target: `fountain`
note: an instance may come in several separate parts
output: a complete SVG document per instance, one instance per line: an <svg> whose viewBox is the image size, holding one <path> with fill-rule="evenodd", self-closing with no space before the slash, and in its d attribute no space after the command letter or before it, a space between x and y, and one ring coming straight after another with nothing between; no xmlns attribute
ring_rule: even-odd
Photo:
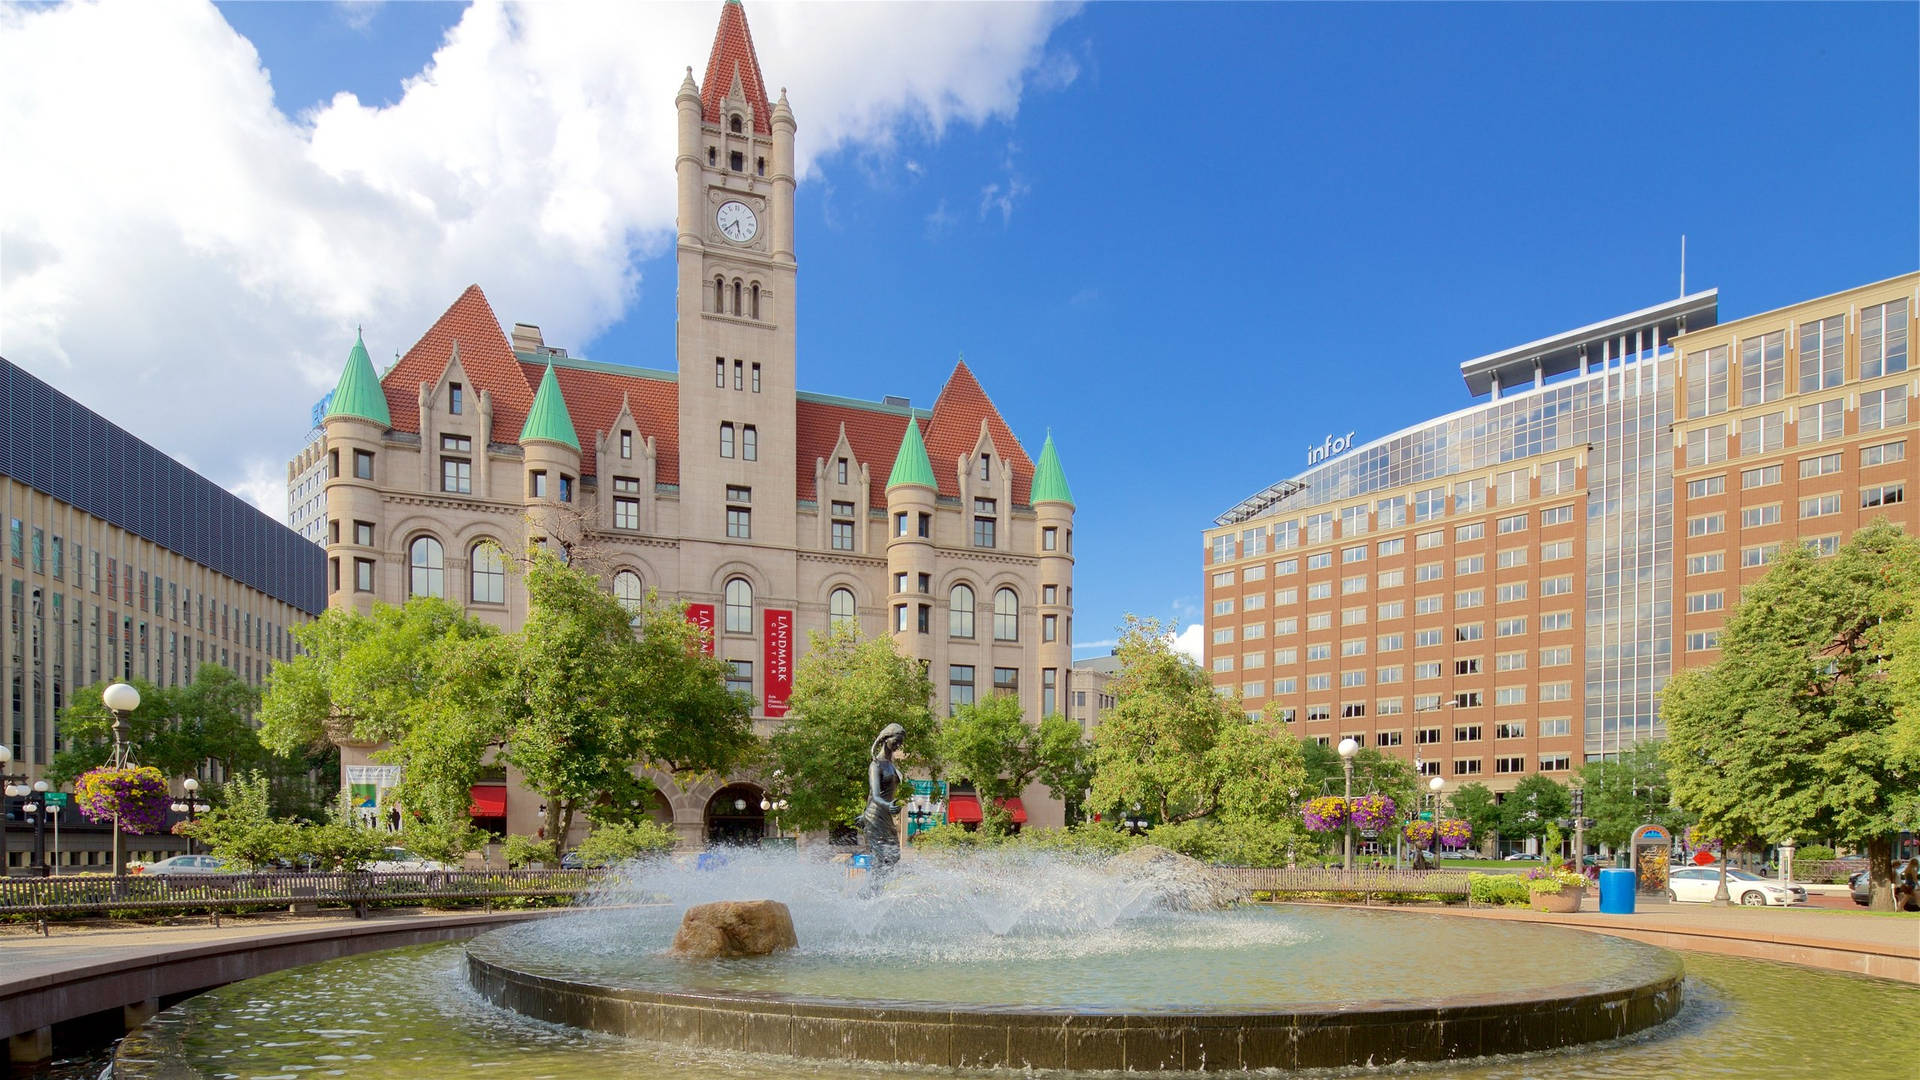
<svg viewBox="0 0 1920 1080"><path fill-rule="evenodd" d="M1136 864L1119 871L1100 860L1030 851L910 858L875 883L835 862L798 860L790 853L744 852L707 869L661 861L626 868L582 912L490 932L467 945L467 979L485 999L535 1019L684 1046L805 1058L960 1067L1191 1070L1333 1067L1537 1051L1618 1038L1667 1021L1681 1007L1682 964L1662 949L1555 927L1486 922L1419 913L1254 905L1205 911L1215 884L1178 865ZM765 957L687 962L665 952L684 909L696 903L751 899L779 900L791 910L800 948Z"/></svg>

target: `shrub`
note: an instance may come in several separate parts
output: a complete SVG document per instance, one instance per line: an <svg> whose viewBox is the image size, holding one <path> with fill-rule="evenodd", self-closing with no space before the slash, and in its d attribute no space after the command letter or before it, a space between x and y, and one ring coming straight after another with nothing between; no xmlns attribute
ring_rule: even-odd
<svg viewBox="0 0 1920 1080"><path fill-rule="evenodd" d="M949 823L918 832L912 837L911 842L916 847L937 850L971 850L984 846L990 846L993 841L977 832L970 832L958 823Z"/></svg>
<svg viewBox="0 0 1920 1080"><path fill-rule="evenodd" d="M521 835L511 835L506 838L503 853L510 868L522 868L531 863L554 864L557 860L555 842Z"/></svg>
<svg viewBox="0 0 1920 1080"><path fill-rule="evenodd" d="M1117 854L1138 845L1143 840L1109 824L1088 822L1061 828L1039 829L1026 829L1012 838L1012 843L1021 848L1030 850L1086 854Z"/></svg>
<svg viewBox="0 0 1920 1080"><path fill-rule="evenodd" d="M1816 844L1798 848L1795 853L1795 863L1811 866L1834 861L1838 856L1834 848L1830 846Z"/></svg>
<svg viewBox="0 0 1920 1080"><path fill-rule="evenodd" d="M1557 868L1537 868L1527 872L1524 876L1525 888L1529 895L1540 894L1555 894L1570 890L1583 890L1587 884L1586 878L1578 872Z"/></svg>
<svg viewBox="0 0 1920 1080"><path fill-rule="evenodd" d="M659 855L672 851L678 841L677 832L670 826L649 819L629 822L595 822L589 836L575 849L583 865L591 867L609 866L642 857Z"/></svg>
<svg viewBox="0 0 1920 1080"><path fill-rule="evenodd" d="M1469 899L1471 903L1495 905L1528 905L1530 895L1527 883L1516 875L1469 873Z"/></svg>

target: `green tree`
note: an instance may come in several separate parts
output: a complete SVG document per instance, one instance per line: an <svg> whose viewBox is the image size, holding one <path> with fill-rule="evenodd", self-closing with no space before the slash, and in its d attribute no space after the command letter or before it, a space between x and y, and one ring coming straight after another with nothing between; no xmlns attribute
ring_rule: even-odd
<svg viewBox="0 0 1920 1080"><path fill-rule="evenodd" d="M1473 830L1473 843L1481 844L1500 830L1501 810L1494 793L1482 783L1473 780L1448 793L1443 793L1443 815L1466 821Z"/></svg>
<svg viewBox="0 0 1920 1080"><path fill-rule="evenodd" d="M1387 755L1375 747L1361 747L1353 757L1353 790L1356 795L1378 793L1392 798L1404 818L1418 811L1419 796L1425 791L1422 780L1407 761ZM1302 791L1302 799L1321 794L1343 795L1345 791L1344 771L1336 747L1307 739L1300 744L1306 784Z"/></svg>
<svg viewBox="0 0 1920 1080"><path fill-rule="evenodd" d="M1252 721L1236 699L1216 695L1209 676L1189 658L1174 651L1167 628L1156 620L1129 616L1117 652L1121 666L1111 686L1116 702L1094 735L1091 806L1116 817L1138 806L1159 824L1176 824L1216 815L1277 821L1295 811L1290 792L1305 783L1300 746L1278 721Z"/></svg>
<svg viewBox="0 0 1920 1080"><path fill-rule="evenodd" d="M1642 742L1614 759L1589 762L1579 771L1586 813L1595 823L1587 838L1617 849L1629 844L1633 831L1643 824L1658 823L1676 832L1693 823L1693 816L1672 804L1672 791L1658 742Z"/></svg>
<svg viewBox="0 0 1920 1080"><path fill-rule="evenodd" d="M1536 772L1525 777L1500 801L1497 829L1504 838L1548 838L1556 820L1569 816L1571 805L1569 787ZM1543 852L1550 857L1553 852Z"/></svg>
<svg viewBox="0 0 1920 1080"><path fill-rule="evenodd" d="M1913 617L1920 562L1920 542L1883 520L1857 532L1834 556L1822 559L1803 547L1786 552L1762 578L1750 584L1728 619L1716 664L1677 673L1665 690L1661 709L1669 734L1662 750L1678 802L1698 815L1701 832L1729 844L1803 837L1832 837L1867 849L1873 909L1891 910L1891 839L1898 830L1920 826L1920 772L1898 748L1896 725L1897 683L1886 677L1902 622Z"/></svg>
<svg viewBox="0 0 1920 1080"><path fill-rule="evenodd" d="M669 825L644 819L619 821L595 821L588 835L575 850L584 866L593 867L611 866L641 857L663 855L673 850L678 840L676 831Z"/></svg>
<svg viewBox="0 0 1920 1080"><path fill-rule="evenodd" d="M181 830L198 840L225 863L241 869L259 869L277 860L301 854L302 834L298 824L288 819L274 817L271 811L270 781L263 773L253 772L235 778L223 788L223 802Z"/></svg>
<svg viewBox="0 0 1920 1080"><path fill-rule="evenodd" d="M153 766L170 778L194 774L205 761L218 762L228 774L268 767L267 756L250 719L259 702L259 693L231 671L216 664L202 664L190 684L165 689L137 678L130 682L141 694L141 705L127 717L129 758L140 764ZM64 745L49 764L48 778L62 786L86 771L105 763L111 754L111 715L100 698L106 682L79 690L57 721Z"/></svg>
<svg viewBox="0 0 1920 1080"><path fill-rule="evenodd" d="M891 636L866 637L849 624L828 634L812 633L808 652L796 666L789 714L769 742L770 759L779 775L776 785L785 791L790 807L781 815L784 826L805 831L849 825L865 810L869 755L872 742L886 724L899 722L905 730L908 761L933 775L939 775L938 722L929 706L934 689L921 663L899 653Z"/></svg>
<svg viewBox="0 0 1920 1080"><path fill-rule="evenodd" d="M983 802L983 829L997 835L1009 831L1010 819L999 803L1017 796L1036 779L1048 784L1054 797L1064 800L1079 795L1080 787L1067 787L1084 777L1085 751L1078 724L1058 714L1045 718L1037 728L1027 723L1017 696L997 694L982 701L957 707L935 735L935 755L953 777L972 783Z"/></svg>

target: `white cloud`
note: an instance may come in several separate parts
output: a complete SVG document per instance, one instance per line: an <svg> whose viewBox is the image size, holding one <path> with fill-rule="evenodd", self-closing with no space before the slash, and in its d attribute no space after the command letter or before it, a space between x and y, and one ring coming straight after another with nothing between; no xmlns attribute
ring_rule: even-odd
<svg viewBox="0 0 1920 1080"><path fill-rule="evenodd" d="M719 5L545 4L514 6L476 2L391 107L366 106L346 93L292 121L274 109L271 79L253 48L208 4L115 3L0 7L0 141L15 166L0 171L0 352L277 516L284 514L283 467L304 428L307 409L331 384L359 323L376 358L407 347L468 282L482 282L502 319L540 322L550 340L585 345L623 313L641 286L635 263L672 242L674 93L686 65L703 75ZM771 93L785 86L799 121L798 152L814 198L825 196L817 162L839 148L885 152L904 129L936 137L949 125L1012 116L1030 79L1072 77L1073 60L1048 56L1047 36L1073 9L1012 4L780 5L757 1L748 12ZM378 10L342 8L349 19Z"/></svg>
<svg viewBox="0 0 1920 1080"><path fill-rule="evenodd" d="M1203 626L1197 623L1188 625L1176 634L1169 636L1174 650L1189 657L1197 663L1203 662L1204 656Z"/></svg>

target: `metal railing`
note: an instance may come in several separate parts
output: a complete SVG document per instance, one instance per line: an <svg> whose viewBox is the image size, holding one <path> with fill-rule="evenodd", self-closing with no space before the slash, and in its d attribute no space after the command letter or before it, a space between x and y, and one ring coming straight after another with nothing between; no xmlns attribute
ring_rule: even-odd
<svg viewBox="0 0 1920 1080"><path fill-rule="evenodd" d="M333 905L350 907L363 918L376 903L487 902L511 898L571 898L595 886L603 874L599 870L537 870L316 873L243 872L193 875L99 875L0 879L0 917L100 914L110 912L149 913L170 912L218 914L243 910Z"/></svg>
<svg viewBox="0 0 1920 1080"><path fill-rule="evenodd" d="M1465 899L1469 896L1469 872L1461 870L1423 870L1380 868L1359 868L1349 871L1333 867L1216 867L1216 871L1245 891L1271 893L1276 895L1325 894L1359 895L1367 903L1384 896L1435 895Z"/></svg>

